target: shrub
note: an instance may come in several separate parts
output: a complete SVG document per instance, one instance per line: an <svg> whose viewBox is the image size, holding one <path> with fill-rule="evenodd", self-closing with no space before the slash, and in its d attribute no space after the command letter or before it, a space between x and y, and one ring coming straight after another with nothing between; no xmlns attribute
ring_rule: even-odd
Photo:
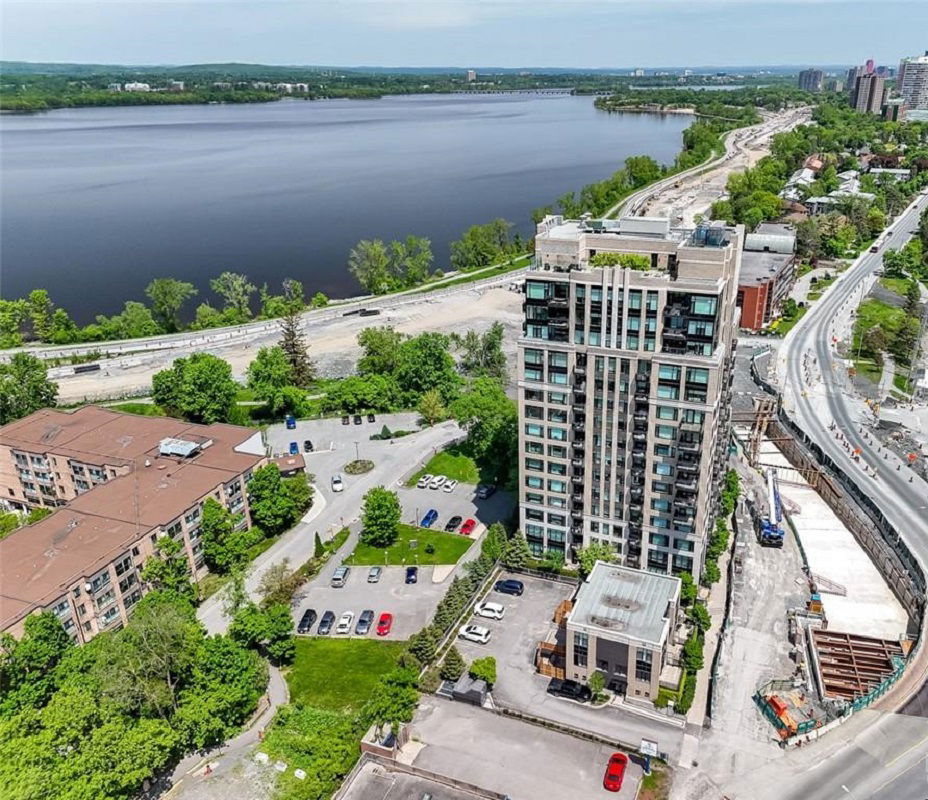
<svg viewBox="0 0 928 800"><path fill-rule="evenodd" d="M353 475L359 475L370 471L374 467L374 463L369 460L360 459L352 461L345 465L343 469L346 474Z"/></svg>
<svg viewBox="0 0 928 800"><path fill-rule="evenodd" d="M492 656L489 656L474 660L469 669L469 676L475 680L484 680L490 689L495 684L497 677L496 659Z"/></svg>
<svg viewBox="0 0 928 800"><path fill-rule="evenodd" d="M675 705L675 710L683 714L687 713L691 707L695 697L696 685L696 678L695 674L687 674L679 701Z"/></svg>
<svg viewBox="0 0 928 800"><path fill-rule="evenodd" d="M425 671L420 678L418 684L419 690L426 693L435 693L441 684L441 679L438 668L432 667Z"/></svg>

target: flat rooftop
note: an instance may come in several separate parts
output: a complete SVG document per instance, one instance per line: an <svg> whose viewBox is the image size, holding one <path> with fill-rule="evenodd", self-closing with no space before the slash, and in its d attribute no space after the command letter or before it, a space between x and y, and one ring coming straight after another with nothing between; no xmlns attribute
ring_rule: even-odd
<svg viewBox="0 0 928 800"><path fill-rule="evenodd" d="M499 800L501 794L482 790L476 787L468 788L437 775L432 775L422 770L416 770L419 774L402 771L402 765L396 767L368 759L362 756L364 760L360 769L349 782L342 787L341 800L418 800L429 795L434 800Z"/></svg>
<svg viewBox="0 0 928 800"><path fill-rule="evenodd" d="M794 260L794 255L764 251L750 251L744 250L742 254L740 271L738 280L739 286L752 286L764 283L775 278Z"/></svg>
<svg viewBox="0 0 928 800"><path fill-rule="evenodd" d="M581 584L574 606L568 618L571 624L593 629L606 637L617 635L659 645L665 640L669 623L668 607L679 599L681 580L675 577L643 571L601 561L597 561L585 582Z"/></svg>

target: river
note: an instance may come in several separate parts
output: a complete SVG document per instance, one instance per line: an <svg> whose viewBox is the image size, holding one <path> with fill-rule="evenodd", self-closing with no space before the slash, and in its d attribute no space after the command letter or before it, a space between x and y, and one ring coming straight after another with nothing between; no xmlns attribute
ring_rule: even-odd
<svg viewBox="0 0 928 800"><path fill-rule="evenodd" d="M214 298L207 283L224 269L246 273L253 283L277 290L286 276L303 281L308 296L319 290L334 298L356 294L359 288L345 267L349 249L362 238L394 239L411 233L432 239L436 267L446 267L450 245L469 225L504 216L524 237L531 234L530 210L614 172L628 155L647 153L663 163L673 161L690 118L672 115L610 114L596 111L591 97L518 95L401 95L372 101L284 101L266 104L64 109L33 115L3 115L0 119L0 290L5 298L20 296L41 286L80 323L120 310L125 299L144 299L144 288L153 277L171 276L191 281L201 290L196 302Z"/></svg>

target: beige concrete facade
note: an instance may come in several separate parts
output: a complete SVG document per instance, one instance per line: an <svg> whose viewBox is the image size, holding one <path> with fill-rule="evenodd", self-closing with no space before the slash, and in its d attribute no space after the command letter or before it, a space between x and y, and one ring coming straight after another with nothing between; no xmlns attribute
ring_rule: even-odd
<svg viewBox="0 0 928 800"><path fill-rule="evenodd" d="M728 437L730 384L735 340L735 303L743 228L712 227L691 231L671 230L668 220L570 221L550 216L537 226L535 270L527 275L523 335L519 340L520 522L531 549L538 556L551 549L571 560L572 550L597 541L613 546L627 565L665 573L701 572L706 537L714 518ZM604 253L637 255L634 265L594 266Z"/></svg>

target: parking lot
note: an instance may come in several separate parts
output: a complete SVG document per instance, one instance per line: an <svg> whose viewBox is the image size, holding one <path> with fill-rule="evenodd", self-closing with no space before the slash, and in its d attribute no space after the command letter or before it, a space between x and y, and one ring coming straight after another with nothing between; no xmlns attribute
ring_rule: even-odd
<svg viewBox="0 0 928 800"><path fill-rule="evenodd" d="M362 424L343 425L340 417L311 420L295 420L295 429L290 429L282 422L267 427L266 439L272 453L277 455L287 453L291 442L296 442L301 453L305 452L303 442L308 439L313 443L314 452L307 455L308 469L312 472L311 462L334 450L341 450L346 462L355 459L355 442L358 442L358 452L361 458L370 458L365 453L365 445L370 444L376 447L389 446L389 442L371 441L369 436L380 433L385 424L392 430L414 431L419 429L419 415L413 412L377 415L374 423L368 423L366 414L362 416Z"/></svg>
<svg viewBox="0 0 928 800"><path fill-rule="evenodd" d="M516 574L502 575L522 581L525 588L521 598L490 591L486 599L503 605L506 609L502 621L473 616L467 622L488 628L492 635L486 646L458 638L456 644L467 663L476 658L491 655L496 658L498 677L492 693L498 704L568 725L634 746L642 739L658 741L660 751L676 757L682 742L682 731L661 720L638 714L617 705L595 706L546 694L551 679L535 672L534 657L538 642L545 640L554 632L553 613L560 602L572 596L574 589L572 585Z"/></svg>
<svg viewBox="0 0 928 800"><path fill-rule="evenodd" d="M351 636L361 611L369 609L376 613L369 637L377 637L374 628L381 613L388 612L395 616L388 639L405 639L427 624L451 580L450 575L438 583L433 582L433 567L419 567L417 584L405 584L405 568L400 566L384 567L379 583L367 583L368 566L351 567L347 582L342 588L331 587L331 577L343 557L352 551L357 535L355 531L335 558L331 559L314 579L303 586L296 596L293 611L294 621L298 622L305 610L312 607L320 617L329 609L339 618L343 612L352 611L355 615ZM473 548L462 557L462 562L479 553L479 548ZM309 635L315 635L318 624L317 620Z"/></svg>
<svg viewBox="0 0 928 800"><path fill-rule="evenodd" d="M459 483L452 493L424 488L395 487L398 492L403 511L403 521L412 524L419 522L428 510L435 509L438 513L437 521L430 527L437 530L444 530L445 525L452 516L461 516L463 520L474 518L478 524L473 535L478 536L484 528L498 521L508 519L512 512L515 500L510 492L497 491L487 500L477 500L475 496L476 486L469 484Z"/></svg>
<svg viewBox="0 0 928 800"><path fill-rule="evenodd" d="M414 766L463 780L509 796L513 800L567 800L601 800L604 796L625 800L635 799L642 773L641 767L632 761L628 765L621 791L615 794L605 791L602 783L607 762L614 749L504 717L483 709L430 696L423 696L413 724L414 736L425 745L415 759Z"/></svg>

